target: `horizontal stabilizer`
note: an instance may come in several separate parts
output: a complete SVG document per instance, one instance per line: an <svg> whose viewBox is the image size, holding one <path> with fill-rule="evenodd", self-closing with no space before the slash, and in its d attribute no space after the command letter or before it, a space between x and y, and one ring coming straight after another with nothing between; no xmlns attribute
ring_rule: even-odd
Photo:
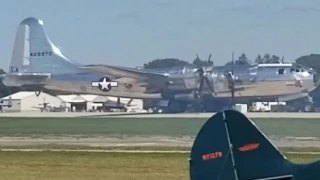
<svg viewBox="0 0 320 180"><path fill-rule="evenodd" d="M42 73L11 73L7 74L2 78L3 84L9 87L18 87L26 85L33 85L31 84L42 86L40 85L46 84L47 80L48 80L52 77L51 76L50 74Z"/></svg>
<svg viewBox="0 0 320 180"><path fill-rule="evenodd" d="M51 77L51 74L49 73L12 73L4 75L7 77L14 77L22 79L46 79Z"/></svg>

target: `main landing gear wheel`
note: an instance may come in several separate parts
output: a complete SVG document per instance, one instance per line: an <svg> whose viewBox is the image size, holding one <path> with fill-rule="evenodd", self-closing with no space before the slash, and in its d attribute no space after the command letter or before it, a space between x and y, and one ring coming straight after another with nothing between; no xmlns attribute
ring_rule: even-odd
<svg viewBox="0 0 320 180"><path fill-rule="evenodd" d="M170 100L168 104L168 108L171 114L172 113L180 113L185 112L187 105L187 103L183 101L171 100Z"/></svg>

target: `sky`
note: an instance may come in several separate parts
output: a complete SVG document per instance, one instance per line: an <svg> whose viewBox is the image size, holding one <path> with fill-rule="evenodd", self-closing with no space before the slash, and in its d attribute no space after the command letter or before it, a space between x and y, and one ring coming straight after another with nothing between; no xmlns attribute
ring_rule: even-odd
<svg viewBox="0 0 320 180"><path fill-rule="evenodd" d="M149 61L162 58L177 58L191 62L195 59L197 52L201 59L207 59L212 52L212 59L216 65L221 65L231 60L232 52L238 57L244 52L250 60L254 60L258 54L269 53L284 57L286 61L293 61L299 57L305 55L320 53L320 0L197 0L118 0L114 1L108 0L56 0L52 1L34 0L30 1L22 0L2 0L0 8L0 18L2 22L0 30L0 68L8 69L12 53L14 40L19 23L27 17L35 17L44 21L46 31L53 42L65 54L71 59L83 64L106 64L133 67L140 66Z"/></svg>

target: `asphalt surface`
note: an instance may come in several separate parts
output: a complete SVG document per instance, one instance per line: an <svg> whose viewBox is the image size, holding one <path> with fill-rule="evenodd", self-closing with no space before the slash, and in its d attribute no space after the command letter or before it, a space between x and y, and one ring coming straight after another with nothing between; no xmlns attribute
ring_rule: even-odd
<svg viewBox="0 0 320 180"><path fill-rule="evenodd" d="M5 147L25 147L40 146L42 147L55 145L61 147L66 146L97 147L115 147L119 148L138 147L184 147L191 148L193 143L194 139L193 137L179 137L157 136L147 136L149 137L138 136L122 138L100 137L88 138L70 137L56 137L53 136L49 137L38 138L22 137L4 137L0 138L0 146ZM320 139L309 137L300 138L298 137L287 137L283 138L269 138L275 146L280 147L320 147Z"/></svg>

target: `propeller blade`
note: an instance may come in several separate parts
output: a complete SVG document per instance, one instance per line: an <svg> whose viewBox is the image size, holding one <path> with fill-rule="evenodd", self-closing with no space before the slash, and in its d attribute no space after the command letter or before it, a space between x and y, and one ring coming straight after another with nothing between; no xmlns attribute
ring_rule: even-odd
<svg viewBox="0 0 320 180"><path fill-rule="evenodd" d="M203 88L204 80L204 76L203 76L201 77L200 78L199 92L199 96L201 96L201 93Z"/></svg>
<svg viewBox="0 0 320 180"><path fill-rule="evenodd" d="M205 67L205 72L207 72L207 71L211 57L212 54L210 52L208 59L208 61L206 62L208 62L206 66Z"/></svg>
<svg viewBox="0 0 320 180"><path fill-rule="evenodd" d="M213 94L214 93L215 95L215 92L211 83L208 78L209 77L204 76L204 80L205 80L207 85L209 88L211 93Z"/></svg>
<svg viewBox="0 0 320 180"><path fill-rule="evenodd" d="M209 77L203 76L202 76L200 80L199 91L199 95L200 97L202 92L204 85L205 82L208 87L211 93L212 94L216 94L214 90L213 86L208 78Z"/></svg>

